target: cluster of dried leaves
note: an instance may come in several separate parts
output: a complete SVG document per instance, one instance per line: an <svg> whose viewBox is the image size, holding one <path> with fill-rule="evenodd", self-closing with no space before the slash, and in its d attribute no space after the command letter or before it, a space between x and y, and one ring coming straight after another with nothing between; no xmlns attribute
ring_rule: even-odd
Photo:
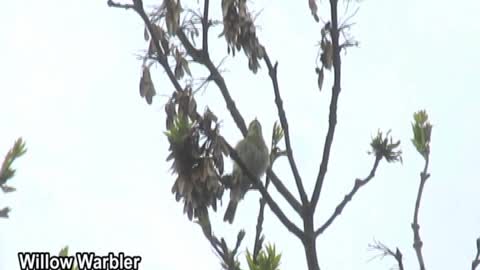
<svg viewBox="0 0 480 270"><path fill-rule="evenodd" d="M171 50L170 43L170 35L165 32L161 27L156 24L152 23L152 25L155 37L157 37L160 42L159 43L160 47L162 50L161 54L169 55ZM149 44L147 56L154 59L158 56L158 52L156 48L155 42L155 38L150 38L149 33L147 28L145 28L144 33L144 37L145 41L150 41Z"/></svg>
<svg viewBox="0 0 480 270"><path fill-rule="evenodd" d="M165 21L168 33L171 35L175 34L179 26L180 22L180 15L183 10L181 5L180 0L164 0L162 4L159 8L160 12L160 14L165 14Z"/></svg>
<svg viewBox="0 0 480 270"><path fill-rule="evenodd" d="M250 70L256 73L260 66L259 61L265 56L265 50L258 40L254 23L251 14L248 12L246 0L222 0L222 5L223 23L224 29L220 36L224 35L228 46L228 53L235 55L235 50L243 50L247 57L249 62L248 65Z"/></svg>
<svg viewBox="0 0 480 270"><path fill-rule="evenodd" d="M179 46L177 46L172 42L170 37L175 34L171 34L169 29L167 34L158 24L152 23L152 25L155 37L159 39L159 46L162 50L160 54L167 56L171 56L174 58L175 62L174 74L176 79L179 80L183 78L185 74L192 76L187 59L185 58L186 54ZM146 57L143 59L152 59L156 60L159 56L159 52L157 51L157 47L155 44L155 38L150 38L146 28L144 32L144 37L146 41L150 40ZM165 20L167 25L167 29L172 26L168 23L168 16ZM178 29L176 25L175 29Z"/></svg>
<svg viewBox="0 0 480 270"><path fill-rule="evenodd" d="M393 142L393 138L389 135L391 131L388 131L385 135L380 131L378 131L376 136L372 140L370 144L372 149L368 153L374 155L379 159L384 158L388 162L398 162L398 161L402 162L402 151L398 149L400 145L400 140Z"/></svg>
<svg viewBox="0 0 480 270"><path fill-rule="evenodd" d="M165 107L167 118L166 122L167 136L170 144L168 160L173 160L172 169L177 176L172 190L178 202L181 198L184 203L184 211L188 216L190 220L194 217L200 219L208 217L208 207L211 206L216 212L217 202L223 196L223 187L221 179L224 169L223 155L228 156L228 148L224 139L220 134L217 117L207 108L202 116L197 111L197 106L190 87L182 91L174 92Z"/></svg>

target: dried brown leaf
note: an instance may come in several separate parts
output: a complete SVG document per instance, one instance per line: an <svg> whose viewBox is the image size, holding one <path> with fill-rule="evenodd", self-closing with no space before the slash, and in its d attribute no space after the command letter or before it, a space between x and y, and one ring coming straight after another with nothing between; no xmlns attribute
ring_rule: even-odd
<svg viewBox="0 0 480 270"><path fill-rule="evenodd" d="M147 27L145 27L144 30L144 40L147 41L148 41L150 37L149 38L149 33Z"/></svg>
<svg viewBox="0 0 480 270"><path fill-rule="evenodd" d="M323 90L322 89L324 79L324 75L323 66L320 70L317 66L316 71L318 75L318 79L317 80L319 91Z"/></svg>
<svg viewBox="0 0 480 270"><path fill-rule="evenodd" d="M139 86L140 94L141 97L145 97L146 100L149 105L152 103L152 99L155 94L156 96L156 92L152 81L151 78L150 72L148 67L144 67L142 75Z"/></svg>

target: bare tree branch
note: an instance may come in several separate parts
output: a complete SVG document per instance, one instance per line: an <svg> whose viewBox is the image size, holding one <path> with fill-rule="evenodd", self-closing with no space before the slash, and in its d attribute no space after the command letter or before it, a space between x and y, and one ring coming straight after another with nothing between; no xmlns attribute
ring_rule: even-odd
<svg viewBox="0 0 480 270"><path fill-rule="evenodd" d="M339 37L339 32L337 12L337 6L338 0L330 0L331 20L331 34L333 50L334 83L332 90L332 95L330 104L329 119L329 125L325 141L322 159L311 200L311 204L314 211L318 202L321 191L324 181L328 166L330 152L333 141L337 119L337 108L338 100L341 89L341 65Z"/></svg>
<svg viewBox="0 0 480 270"><path fill-rule="evenodd" d="M472 262L472 266L471 270L475 270L476 269L479 264L480 266L480 239L479 237L476 241L477 250L474 260Z"/></svg>
<svg viewBox="0 0 480 270"><path fill-rule="evenodd" d="M267 170L267 175L277 190L285 199L300 216L302 213L302 206L299 201L295 198L288 188L287 188L273 171L270 167Z"/></svg>
<svg viewBox="0 0 480 270"><path fill-rule="evenodd" d="M315 231L315 235L317 236L323 233L333 222L342 212L346 205L348 204L359 189L370 181L374 176L380 161L381 161L382 156L377 156L374 163L369 175L364 179L356 179L354 186L352 189L344 198L338 205L333 213L321 227Z"/></svg>
<svg viewBox="0 0 480 270"><path fill-rule="evenodd" d="M188 54L192 56L195 61L202 64L209 70L210 74L210 78L212 78L220 90L225 101L228 109L241 132L244 137L247 133L247 128L245 122L243 118L239 112L228 90L227 86L223 77L220 73L217 68L213 63L210 58L208 52L199 50L194 47L180 28L177 32L177 35L187 51Z"/></svg>
<svg viewBox="0 0 480 270"><path fill-rule="evenodd" d="M425 270L425 265L422 250L423 243L420 236L419 229L420 227L418 222L418 218L421 199L423 192L424 186L426 181L431 175L427 172L429 163L429 155L425 155L425 166L423 171L420 175L420 182L415 205L414 215L413 219L412 228L414 235L414 241L413 246L416 252L417 257L419 264L421 270Z"/></svg>
<svg viewBox="0 0 480 270"><path fill-rule="evenodd" d="M216 253L222 262L222 268L226 270L234 270L238 269L236 263L235 259L238 252L238 249L246 233L242 230L237 234L237 240L234 249L232 250L229 249L226 242L224 238L218 239L215 235L211 234L205 234L205 236Z"/></svg>
<svg viewBox="0 0 480 270"><path fill-rule="evenodd" d="M257 258L262 247L264 238L262 235L264 216L264 211L266 202L264 198L262 196L259 201L259 211L257 219L256 231L254 244L253 253L253 259L255 263L257 262ZM269 177L267 176L265 184L265 188L267 191L270 181Z"/></svg>
<svg viewBox="0 0 480 270"><path fill-rule="evenodd" d="M204 0L204 14L202 20L202 50L204 53L208 53L208 30L210 25L209 20L209 0Z"/></svg>
<svg viewBox="0 0 480 270"><path fill-rule="evenodd" d="M262 196L259 201L259 212L257 220L255 239L253 250L253 261L257 264L257 259L264 242L264 235L262 235L264 216L264 211L266 203L265 199ZM284 151L280 151L277 145L282 136L279 136L278 125L275 122L272 132L270 150L270 169L278 157L281 156ZM268 173L265 182L265 189L268 189L271 179ZM302 205L298 204L299 208L298 211L299 215L301 210L301 206ZM297 200L293 199L295 202ZM282 133L283 135L283 129Z"/></svg>
<svg viewBox="0 0 480 270"><path fill-rule="evenodd" d="M291 146L290 139L288 123L284 108L283 107L283 101L282 101L278 84L277 73L278 62L273 66L265 49L264 48L265 53L264 58L266 64L268 68L270 78L271 78L275 95L275 102L277 107L281 125L285 135L285 140L287 155L295 180L298 191L303 205L308 205L308 199L300 176L293 155L293 151Z"/></svg>
<svg viewBox="0 0 480 270"><path fill-rule="evenodd" d="M394 257L396 260L398 264L399 268L399 270L404 270L403 261L403 256L399 249L397 247L396 249L395 255Z"/></svg>
<svg viewBox="0 0 480 270"><path fill-rule="evenodd" d="M128 9L135 9L135 6L132 4L124 4L116 3L111 0L108 0L107 3L108 6L111 7L121 8Z"/></svg>

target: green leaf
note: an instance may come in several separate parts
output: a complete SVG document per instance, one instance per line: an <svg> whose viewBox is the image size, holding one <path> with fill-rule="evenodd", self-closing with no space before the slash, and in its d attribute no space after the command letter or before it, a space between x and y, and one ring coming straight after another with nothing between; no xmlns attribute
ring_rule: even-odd
<svg viewBox="0 0 480 270"><path fill-rule="evenodd" d="M59 255L61 257L67 257L68 255L68 245L66 246L60 250Z"/></svg>
<svg viewBox="0 0 480 270"><path fill-rule="evenodd" d="M281 254L277 254L275 246L269 243L264 249L260 251L257 258L257 262L255 263L251 253L247 250L247 255L246 257L249 268L249 270L278 270L280 264Z"/></svg>
<svg viewBox="0 0 480 270"><path fill-rule="evenodd" d="M13 177L15 173L15 170L11 168L11 166L16 158L20 157L21 156L26 153L27 150L25 146L25 143L21 137L15 141L14 145L9 151L5 157L1 167L0 170L0 185L1 185L5 184L7 180Z"/></svg>
<svg viewBox="0 0 480 270"><path fill-rule="evenodd" d="M182 115L177 115L174 120L173 126L168 130L164 133L169 139L176 143L180 143L184 141L185 136L188 136L191 129L195 124L195 123L190 122L188 118Z"/></svg>
<svg viewBox="0 0 480 270"><path fill-rule="evenodd" d="M420 154L426 159L430 151L430 142L431 138L432 126L428 120L428 115L424 109L415 113L413 117L414 119L414 123L412 123L413 137L412 142L415 147Z"/></svg>
<svg viewBox="0 0 480 270"><path fill-rule="evenodd" d="M284 132L282 128L278 123L277 120L274 124L273 129L273 134L272 136L273 140L272 144L275 146L282 140L284 136Z"/></svg>

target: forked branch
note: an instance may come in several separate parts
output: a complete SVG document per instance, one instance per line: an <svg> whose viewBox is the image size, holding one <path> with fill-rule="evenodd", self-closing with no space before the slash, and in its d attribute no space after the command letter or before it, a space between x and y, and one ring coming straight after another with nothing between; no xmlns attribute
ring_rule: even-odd
<svg viewBox="0 0 480 270"><path fill-rule="evenodd" d="M285 135L285 142L288 160L293 173L297 188L303 205L308 205L308 199L296 164L293 156L293 152L290 140L289 128L288 123L280 93L277 76L277 72L278 62L273 66L266 51L265 52L264 59L269 71L269 75L272 81L275 97L275 102L277 107L281 125Z"/></svg>
<svg viewBox="0 0 480 270"><path fill-rule="evenodd" d="M332 95L330 103L329 116L329 124L323 150L322 160L311 200L311 204L314 211L318 202L328 167L328 164L330 156L330 152L333 141L337 119L337 108L338 100L341 89L341 60L340 56L339 33L337 10L337 0L330 0L331 26L331 35L333 51L334 82L332 90Z"/></svg>
<svg viewBox="0 0 480 270"><path fill-rule="evenodd" d="M333 222L342 212L345 207L351 200L356 193L360 188L368 183L375 175L378 166L381 160L381 156L376 156L374 163L369 175L364 179L356 179L354 185L352 189L337 206L332 214L327 220L320 228L315 231L315 236L322 234Z"/></svg>

